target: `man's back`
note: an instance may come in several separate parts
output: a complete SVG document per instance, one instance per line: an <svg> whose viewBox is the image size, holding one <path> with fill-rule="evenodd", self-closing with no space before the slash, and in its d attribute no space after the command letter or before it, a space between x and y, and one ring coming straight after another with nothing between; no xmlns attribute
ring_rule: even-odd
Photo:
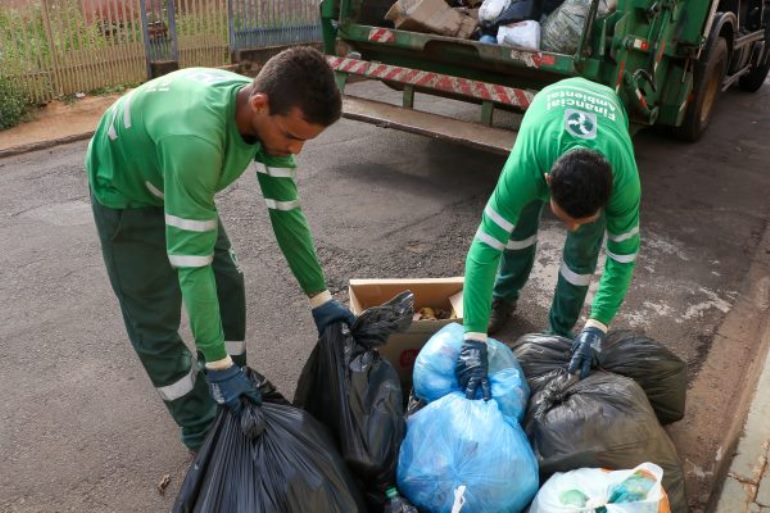
<svg viewBox="0 0 770 513"><path fill-rule="evenodd" d="M91 142L86 159L90 185L98 201L111 208L128 208L163 205L165 185L168 180L189 180L188 174L216 174L205 179L206 185L218 191L233 181L242 173L258 149L258 145L246 143L239 134L235 121L236 93L251 81L246 77L217 69L191 68L172 73L146 83L123 96L105 113ZM170 168L183 175L172 177Z"/></svg>

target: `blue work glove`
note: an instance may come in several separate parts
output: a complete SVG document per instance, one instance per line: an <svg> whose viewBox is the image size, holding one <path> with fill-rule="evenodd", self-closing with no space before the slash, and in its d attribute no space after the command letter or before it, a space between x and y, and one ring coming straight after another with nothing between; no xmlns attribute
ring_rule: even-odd
<svg viewBox="0 0 770 513"><path fill-rule="evenodd" d="M467 399L476 399L476 391L481 388L483 399L488 401L491 397L490 386L488 378L488 356L487 343L475 340L465 340L462 346L455 365L455 371L460 387L465 393Z"/></svg>
<svg viewBox="0 0 770 513"><path fill-rule="evenodd" d="M206 374L209 384L210 394L217 403L221 405L226 405L234 415L239 415L243 407L241 398L246 397L258 406L262 404L262 399L261 394L250 379L246 375L241 367L235 364L225 369L221 370L207 369Z"/></svg>
<svg viewBox="0 0 770 513"><path fill-rule="evenodd" d="M356 319L352 312L337 301L332 299L313 309L312 314L320 336L327 327L336 322L343 322L350 326L352 326Z"/></svg>
<svg viewBox="0 0 770 513"><path fill-rule="evenodd" d="M587 377L592 367L598 365L598 356L602 349L602 345L606 335L602 330L594 326L584 327L582 332L573 340L571 348L572 356L568 368L568 372L573 375L579 371L580 380Z"/></svg>

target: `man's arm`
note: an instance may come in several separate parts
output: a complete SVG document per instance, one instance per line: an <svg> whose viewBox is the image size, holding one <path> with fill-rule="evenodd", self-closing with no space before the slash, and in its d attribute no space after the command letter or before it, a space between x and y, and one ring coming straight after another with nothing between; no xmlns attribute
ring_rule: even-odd
<svg viewBox="0 0 770 513"><path fill-rule="evenodd" d="M170 136L158 142L158 152L163 167L164 183L164 202L167 251L171 265L177 269L182 296L187 311L196 345L208 362L217 362L227 359L214 274L211 266L218 232L218 216L214 200L214 195L221 168L221 156L217 148L207 141L189 136L184 137Z"/></svg>
<svg viewBox="0 0 770 513"><path fill-rule="evenodd" d="M630 284L640 246L639 222L640 195L641 196L638 175L635 171L627 178L625 183L617 184L618 188L614 191L607 208L607 243L605 269L592 305L589 323L598 321L605 331L621 306Z"/></svg>
<svg viewBox="0 0 770 513"><path fill-rule="evenodd" d="M311 231L300 204L297 187L294 178L295 167L294 158L262 157L267 163L257 162L257 177L268 209L271 222L279 246L291 270L303 291L312 299L311 306L315 307L332 298L326 291L325 277L317 257Z"/></svg>
<svg viewBox="0 0 770 513"><path fill-rule="evenodd" d="M485 207L479 227L475 235L466 259L464 294L464 325L467 339L486 340L487 326L490 315L492 292L500 258L509 240L523 206L537 198L539 185L537 180L544 180L539 169L539 164L525 134L518 140L504 167L497 185Z"/></svg>

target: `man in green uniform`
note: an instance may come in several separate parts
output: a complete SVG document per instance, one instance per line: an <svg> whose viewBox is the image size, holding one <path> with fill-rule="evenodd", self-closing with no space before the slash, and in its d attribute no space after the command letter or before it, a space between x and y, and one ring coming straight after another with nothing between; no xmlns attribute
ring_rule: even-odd
<svg viewBox="0 0 770 513"><path fill-rule="evenodd" d="M486 334L499 329L512 312L533 265L539 219L545 204L569 228L555 294L549 316L549 332L569 337L581 311L606 229L607 233L606 265L588 320L573 342L569 372L587 375L603 342L609 325L621 305L630 283L640 243L639 232L640 184L628 127L628 118L618 97L611 89L582 78L571 78L552 84L538 93L524 116L515 145L483 213L481 223L470 248L466 263L464 305L465 340L456 368L458 378L470 397L475 397L479 388L488 399Z"/></svg>
<svg viewBox="0 0 770 513"><path fill-rule="evenodd" d="M121 307L129 338L151 380L181 430L182 441L192 450L198 450L220 402L239 413L242 395L259 404L262 398L241 369L246 362L244 281L216 207L214 195L232 183L255 161L258 179L277 241L292 271L309 300L319 332L334 321L353 321L353 315L330 295L298 197L293 155L341 116L341 99L331 70L320 53L310 48L295 48L283 52L268 61L254 80L218 69L193 68L181 70L145 83L122 97L106 111L90 143L86 159L94 216L110 281ZM178 333L182 302L186 308L201 364L184 345ZM199 370L205 361L205 379Z"/></svg>

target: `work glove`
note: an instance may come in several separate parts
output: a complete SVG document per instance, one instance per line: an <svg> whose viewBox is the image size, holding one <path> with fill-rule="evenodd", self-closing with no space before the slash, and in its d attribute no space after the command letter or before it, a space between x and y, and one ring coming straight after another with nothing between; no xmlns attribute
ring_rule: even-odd
<svg viewBox="0 0 770 513"><path fill-rule="evenodd" d="M464 341L457 359L455 366L455 371L460 387L465 393L467 399L476 399L477 389L481 388L482 396L485 401L491 398L490 386L488 378L488 351L486 342L468 339Z"/></svg>
<svg viewBox="0 0 770 513"><path fill-rule="evenodd" d="M312 309L312 314L320 336L328 326L336 322L343 322L350 326L355 322L356 318L352 312L334 299L330 299L321 305Z"/></svg>
<svg viewBox="0 0 770 513"><path fill-rule="evenodd" d="M387 501L384 511L384 513L418 513L418 510L404 498L400 496L396 488L390 488L386 491Z"/></svg>
<svg viewBox="0 0 770 513"><path fill-rule="evenodd" d="M262 405L262 399L261 394L250 379L247 376L242 368L234 364L229 367L221 370L207 369L206 374L208 379L211 397L219 404L227 406L230 411L235 415L240 415L243 407L242 400L242 396L251 401L257 406Z"/></svg>
<svg viewBox="0 0 770 513"><path fill-rule="evenodd" d="M571 348L572 356L568 368L568 372L573 375L579 371L580 380L584 378L590 373L590 369L598 364L598 356L602 349L602 345L606 335L600 328L593 326L589 326L584 328L580 334L573 340Z"/></svg>

